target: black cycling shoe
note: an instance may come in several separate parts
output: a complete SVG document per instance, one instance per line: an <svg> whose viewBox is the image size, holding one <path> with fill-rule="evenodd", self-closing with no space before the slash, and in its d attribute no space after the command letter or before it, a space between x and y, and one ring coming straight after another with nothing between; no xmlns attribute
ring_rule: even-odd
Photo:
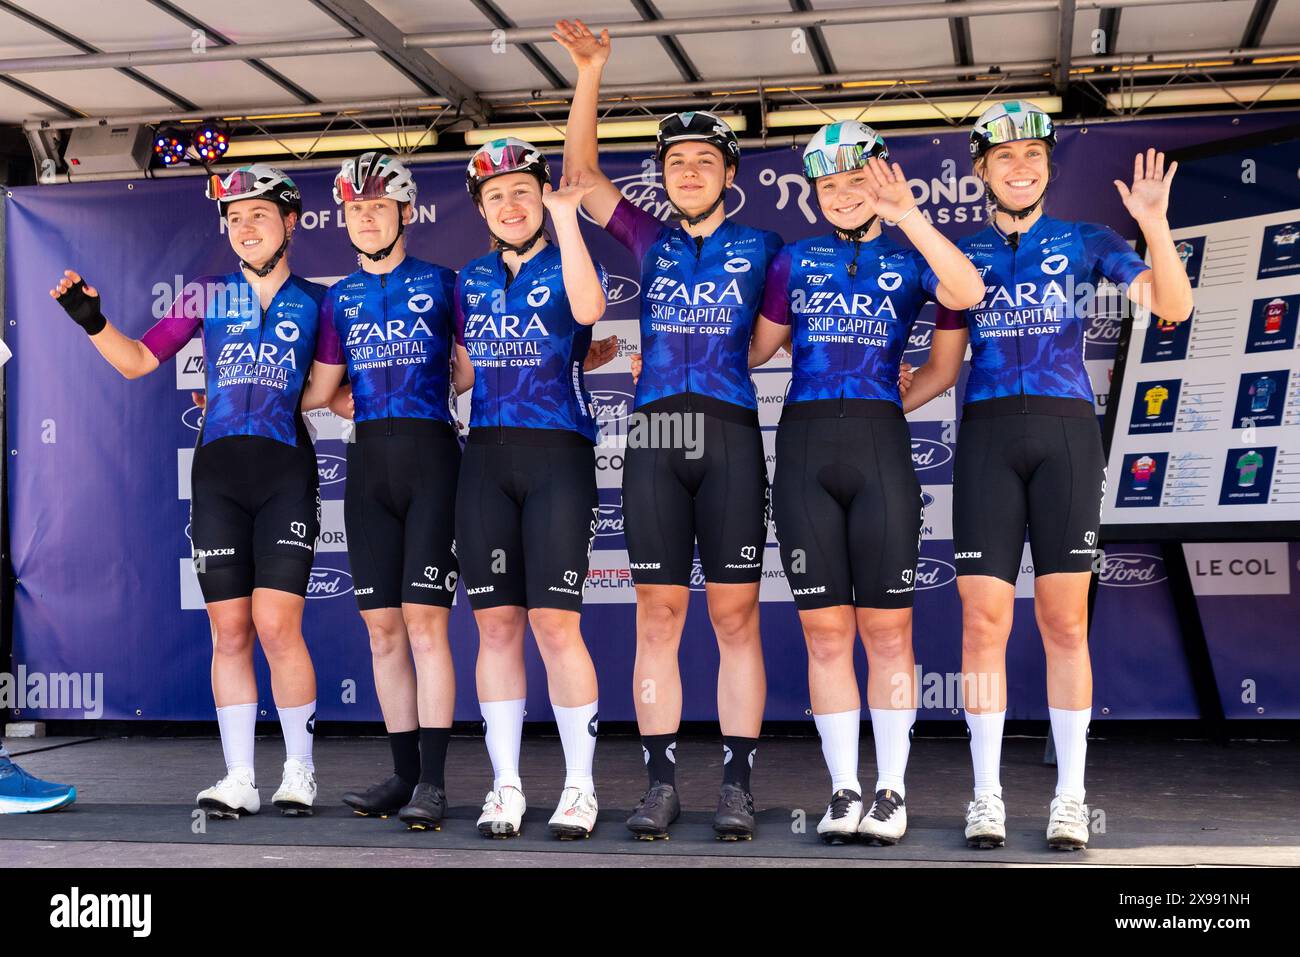
<svg viewBox="0 0 1300 957"><path fill-rule="evenodd" d="M387 817L402 808L412 796L412 785L395 774L388 779L361 792L348 792L343 795L343 802L352 808L357 815Z"/></svg>
<svg viewBox="0 0 1300 957"><path fill-rule="evenodd" d="M681 808L677 793L673 785L661 783L654 783L640 800L633 813L626 822L626 826L639 840L654 840L658 838L668 839L668 827L679 817Z"/></svg>
<svg viewBox="0 0 1300 957"><path fill-rule="evenodd" d="M445 791L435 785L427 783L419 783L415 788L408 802L399 812L399 819L412 830L431 830L439 831L446 811L447 801Z"/></svg>
<svg viewBox="0 0 1300 957"><path fill-rule="evenodd" d="M718 807L712 825L718 839L732 841L743 839L751 840L755 830L753 796L735 784L724 784L721 788Z"/></svg>

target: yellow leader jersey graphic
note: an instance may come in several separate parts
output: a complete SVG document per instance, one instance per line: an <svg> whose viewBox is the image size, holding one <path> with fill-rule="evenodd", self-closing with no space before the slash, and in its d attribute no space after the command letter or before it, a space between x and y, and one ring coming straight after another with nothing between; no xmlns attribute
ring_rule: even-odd
<svg viewBox="0 0 1300 957"><path fill-rule="evenodd" d="M1169 397L1169 390L1162 385L1158 385L1148 389L1143 398L1147 404L1147 418L1155 418L1160 415L1163 404Z"/></svg>

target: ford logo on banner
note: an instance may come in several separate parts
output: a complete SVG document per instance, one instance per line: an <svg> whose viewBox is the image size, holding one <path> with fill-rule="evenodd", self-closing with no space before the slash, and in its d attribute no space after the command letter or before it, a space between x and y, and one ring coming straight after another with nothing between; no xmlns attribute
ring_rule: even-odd
<svg viewBox="0 0 1300 957"><path fill-rule="evenodd" d="M1107 317L1096 317L1086 330L1085 337L1087 341L1099 344L1117 344L1122 330L1122 322L1118 319Z"/></svg>
<svg viewBox="0 0 1300 957"><path fill-rule="evenodd" d="M603 504L599 506L595 533L597 537L609 537L622 534L624 529L624 519L622 509L621 504Z"/></svg>
<svg viewBox="0 0 1300 957"><path fill-rule="evenodd" d="M182 420L185 425L196 432L200 430L203 422L203 410L196 405L193 405L182 414Z"/></svg>
<svg viewBox="0 0 1300 957"><path fill-rule="evenodd" d="M321 599L337 597L351 593L353 589L352 577L348 572L331 568L320 567L312 569L307 588L306 599Z"/></svg>
<svg viewBox="0 0 1300 957"><path fill-rule="evenodd" d="M1133 553L1105 553L1102 567L1099 576L1099 584L1104 585L1122 587L1140 587L1155 584L1167 580L1163 559L1159 556Z"/></svg>
<svg viewBox="0 0 1300 957"><path fill-rule="evenodd" d="M621 421L627 418L631 413L634 403L634 397L630 394L616 390L591 390L590 394L594 411L594 417L603 425Z"/></svg>
<svg viewBox="0 0 1300 957"><path fill-rule="evenodd" d="M929 507L934 504L935 500L931 494L922 490L921 495L923 509Z"/></svg>
<svg viewBox="0 0 1300 957"><path fill-rule="evenodd" d="M924 470L944 465L952 459L953 455L951 448L942 442L921 438L912 438L911 443L911 452L913 465L916 470Z"/></svg>
<svg viewBox="0 0 1300 957"><path fill-rule="evenodd" d="M639 296L641 291L639 282L632 278L610 273L608 277L608 284L607 299L610 304L616 304L629 303L636 300Z"/></svg>
<svg viewBox="0 0 1300 957"><path fill-rule="evenodd" d="M693 560L689 582L689 590L696 592L705 592L706 581L700 560L697 558Z"/></svg>
<svg viewBox="0 0 1300 957"><path fill-rule="evenodd" d="M942 587L954 582L957 576L955 567L950 563L940 560L922 556L918 558L915 576L915 589L922 590Z"/></svg>
<svg viewBox="0 0 1300 957"><path fill-rule="evenodd" d="M918 353L928 351L931 347L935 325L932 320L917 320L913 325L908 337L908 346L903 355L908 356Z"/></svg>
<svg viewBox="0 0 1300 957"><path fill-rule="evenodd" d="M329 485L344 481L346 476L346 459L339 455L323 453L316 453L316 460L320 486Z"/></svg>
<svg viewBox="0 0 1300 957"><path fill-rule="evenodd" d="M672 217L672 205L664 191L658 169L653 172L644 171L616 178L612 180L626 199L635 206L665 223ZM739 185L735 183L727 192L724 206L727 216L734 216L745 204L745 193ZM580 204L579 212L582 217L595 224L594 220Z"/></svg>

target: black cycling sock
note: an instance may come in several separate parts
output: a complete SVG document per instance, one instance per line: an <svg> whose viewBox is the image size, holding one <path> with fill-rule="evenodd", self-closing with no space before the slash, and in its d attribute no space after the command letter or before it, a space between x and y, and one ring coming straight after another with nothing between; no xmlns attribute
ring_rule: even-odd
<svg viewBox="0 0 1300 957"><path fill-rule="evenodd" d="M651 786L657 783L669 784L675 786L675 761L676 733L656 735L642 735L641 740L647 767L648 778Z"/></svg>
<svg viewBox="0 0 1300 957"><path fill-rule="evenodd" d="M419 756L420 768L419 783L426 783L445 789L445 766L451 728L433 728L419 727Z"/></svg>
<svg viewBox="0 0 1300 957"><path fill-rule="evenodd" d="M724 735L723 740L724 753L723 784L732 784L741 788L747 793L751 791L750 781L752 765L758 746L758 739Z"/></svg>
<svg viewBox="0 0 1300 957"><path fill-rule="evenodd" d="M418 731L412 730L404 732L389 732L389 742L393 757L395 774L413 787L420 779L420 740Z"/></svg>

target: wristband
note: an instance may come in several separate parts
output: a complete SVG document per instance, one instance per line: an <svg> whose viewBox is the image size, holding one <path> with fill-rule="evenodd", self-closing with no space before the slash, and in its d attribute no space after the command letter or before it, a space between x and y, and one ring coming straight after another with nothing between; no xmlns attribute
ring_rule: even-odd
<svg viewBox="0 0 1300 957"><path fill-rule="evenodd" d="M107 322L100 309L100 297L87 295L84 280L80 280L57 298L58 302L75 322L85 330L87 334L92 336L102 331Z"/></svg>
<svg viewBox="0 0 1300 957"><path fill-rule="evenodd" d="M896 221L891 222L887 220L885 221L889 226L894 227L898 226L903 221L906 219L916 211L917 207L915 204L901 217Z"/></svg>

